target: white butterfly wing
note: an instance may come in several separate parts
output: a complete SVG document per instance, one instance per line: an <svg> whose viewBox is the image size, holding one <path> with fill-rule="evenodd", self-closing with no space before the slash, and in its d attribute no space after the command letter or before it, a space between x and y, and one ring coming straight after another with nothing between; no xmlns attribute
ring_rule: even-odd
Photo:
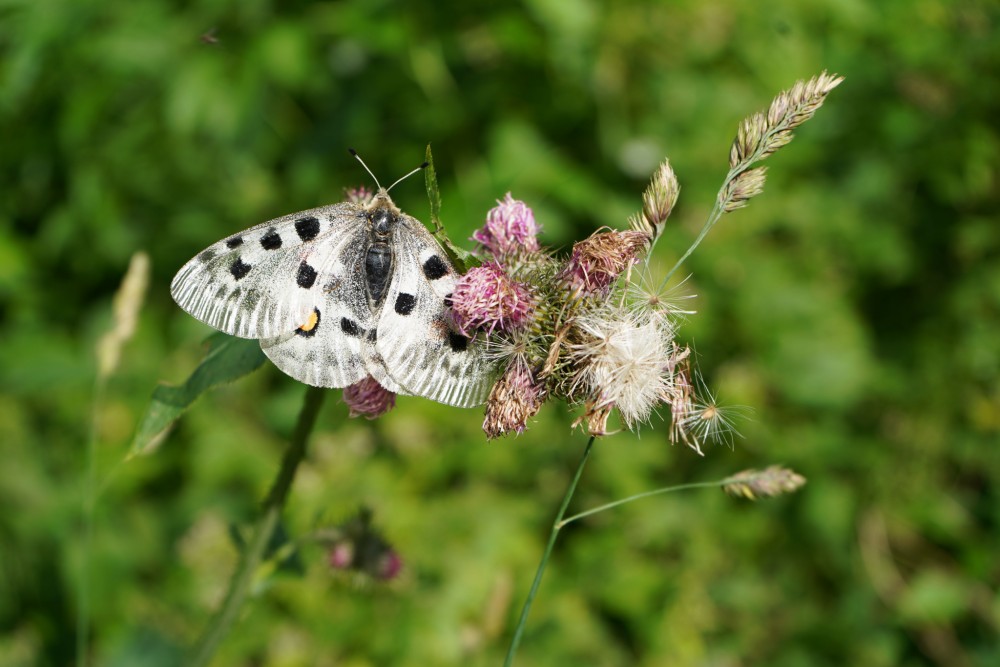
<svg viewBox="0 0 1000 667"><path fill-rule="evenodd" d="M485 358L482 347L456 331L446 303L459 277L438 243L420 222L407 215L400 215L393 238L393 273L378 319L375 335L368 334L370 345L366 353L365 362L371 375L386 388L397 393L417 395L458 407L471 407L485 402L495 374L493 366Z"/></svg>
<svg viewBox="0 0 1000 667"><path fill-rule="evenodd" d="M318 303L317 295L323 288L321 266L340 254L364 232L366 223L361 206L345 202L280 217L239 233L212 245L183 266L171 283L171 295L183 309L201 321L228 334L246 338L270 338L290 333L309 321Z"/></svg>
<svg viewBox="0 0 1000 667"><path fill-rule="evenodd" d="M374 323L364 283L365 233L364 228L358 233L349 235L327 253L324 262L317 267L317 278L310 292L316 298L308 321L292 332L261 340L261 348L280 370L297 380L313 386L326 387L344 387L363 379L368 373L361 354Z"/></svg>

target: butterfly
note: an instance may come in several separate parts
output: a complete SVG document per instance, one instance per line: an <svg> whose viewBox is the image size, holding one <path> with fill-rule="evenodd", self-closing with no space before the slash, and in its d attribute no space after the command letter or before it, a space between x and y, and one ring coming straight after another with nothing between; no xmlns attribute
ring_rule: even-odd
<svg viewBox="0 0 1000 667"><path fill-rule="evenodd" d="M171 294L180 307L197 319L232 336L259 339L263 351L282 372L306 384L322 387L346 387L370 375L388 391L424 397L458 407L471 407L485 402L495 374L482 346L458 332L450 316L449 299L459 276L440 244L421 222L399 210L382 186L365 202L348 201L282 216L233 235L208 247L183 266L171 282Z"/></svg>

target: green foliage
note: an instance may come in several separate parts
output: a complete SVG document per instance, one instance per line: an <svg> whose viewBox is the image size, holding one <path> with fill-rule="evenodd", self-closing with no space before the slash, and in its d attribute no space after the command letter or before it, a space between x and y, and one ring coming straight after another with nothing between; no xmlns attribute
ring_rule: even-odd
<svg viewBox="0 0 1000 667"><path fill-rule="evenodd" d="M146 454L160 441L174 423L201 394L219 385L232 382L257 369L265 362L266 358L257 341L237 338L218 332L208 338L206 357L182 386L173 386L161 383L154 391L149 407L140 422L131 449L130 456Z"/></svg>
<svg viewBox="0 0 1000 667"><path fill-rule="evenodd" d="M269 367L207 394L185 414L155 455L125 459L158 381L180 383L198 367L206 329L172 305L167 285L179 266L210 243L265 219L341 199L341 188L368 182L345 148L355 146L377 174L404 174L432 142L448 234L460 246L507 190L532 205L548 245L564 248L602 225L623 229L658 161L669 155L683 189L652 263L669 268L689 244L711 207L738 122L795 81L826 70L847 76L820 112L769 164L768 183L747 209L723 218L683 269L696 311L679 335L694 342L707 380L721 401L755 408L734 448L710 448L703 459L668 445L662 425L598 442L570 513L669 484L722 478L744 468L783 463L810 479L800 494L748 505L708 490L652 498L567 525L547 570L516 665L985 665L999 663L996 554L1000 549L1000 238L997 166L1000 153L1000 11L985 0L860 3L739 0L405 4L388 0L314 3L45 0L0 3L0 431L6 463L0 476L0 664L60 666L74 663L75 601L81 575L81 491L89 423L97 421L98 496L91 571L93 664L131 664L146 651L166 665L196 638L216 608L237 556L226 526L252 522L295 423L304 388ZM251 602L215 665L499 665L561 494L585 443L564 407L547 405L526 435L485 445L480 414L401 397L396 410L372 423L354 420L333 400L324 408L283 521L294 536L372 505L381 531L405 560L404 574L389 586L354 588L330 576L321 549L302 549L303 576L278 572ZM154 267L140 324L100 402L94 403L95 343L110 324L110 301L131 254L146 249ZM429 223L423 192L407 180L392 193L402 209Z"/></svg>

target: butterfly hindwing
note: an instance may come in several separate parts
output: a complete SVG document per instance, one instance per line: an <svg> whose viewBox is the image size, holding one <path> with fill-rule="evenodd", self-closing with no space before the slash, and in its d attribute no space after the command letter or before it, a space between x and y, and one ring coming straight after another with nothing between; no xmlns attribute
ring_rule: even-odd
<svg viewBox="0 0 1000 667"><path fill-rule="evenodd" d="M316 299L309 317L304 324L290 333L261 340L261 346L265 353L280 370L297 380L313 386L330 387L344 387L363 379L367 374L362 355L365 337L375 322L365 293L363 268L365 247L362 239L350 238L339 246L336 252L326 253L325 261L317 266Z"/></svg>
<svg viewBox="0 0 1000 667"><path fill-rule="evenodd" d="M346 202L284 216L246 230L214 244L187 263L176 275L171 285L171 293L179 305L196 318L217 329L243 338L269 338L290 333L308 321L317 305L322 285L323 265L344 252L345 247L362 244L366 227L363 212L358 205Z"/></svg>
<svg viewBox="0 0 1000 667"><path fill-rule="evenodd" d="M419 221L405 214L400 216L393 238L393 273L378 319L366 360L371 375L389 390L416 395L459 407L468 407L480 404L486 399L492 379L491 367L483 356L482 349L456 330L446 302L459 277L439 244Z"/></svg>

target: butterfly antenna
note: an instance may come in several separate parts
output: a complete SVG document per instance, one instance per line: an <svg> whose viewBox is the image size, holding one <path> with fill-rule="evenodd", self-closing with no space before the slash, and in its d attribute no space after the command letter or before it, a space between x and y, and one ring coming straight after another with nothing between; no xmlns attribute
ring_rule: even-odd
<svg viewBox="0 0 1000 667"><path fill-rule="evenodd" d="M372 178L375 182L379 190L382 190L382 186L380 184L378 180L373 173L367 166L358 154L353 148L349 148L350 153L362 166Z"/></svg>
<svg viewBox="0 0 1000 667"><path fill-rule="evenodd" d="M385 190L387 192L392 189L396 185L414 174L426 168L429 164L428 162L424 162L419 166L400 178Z"/></svg>

